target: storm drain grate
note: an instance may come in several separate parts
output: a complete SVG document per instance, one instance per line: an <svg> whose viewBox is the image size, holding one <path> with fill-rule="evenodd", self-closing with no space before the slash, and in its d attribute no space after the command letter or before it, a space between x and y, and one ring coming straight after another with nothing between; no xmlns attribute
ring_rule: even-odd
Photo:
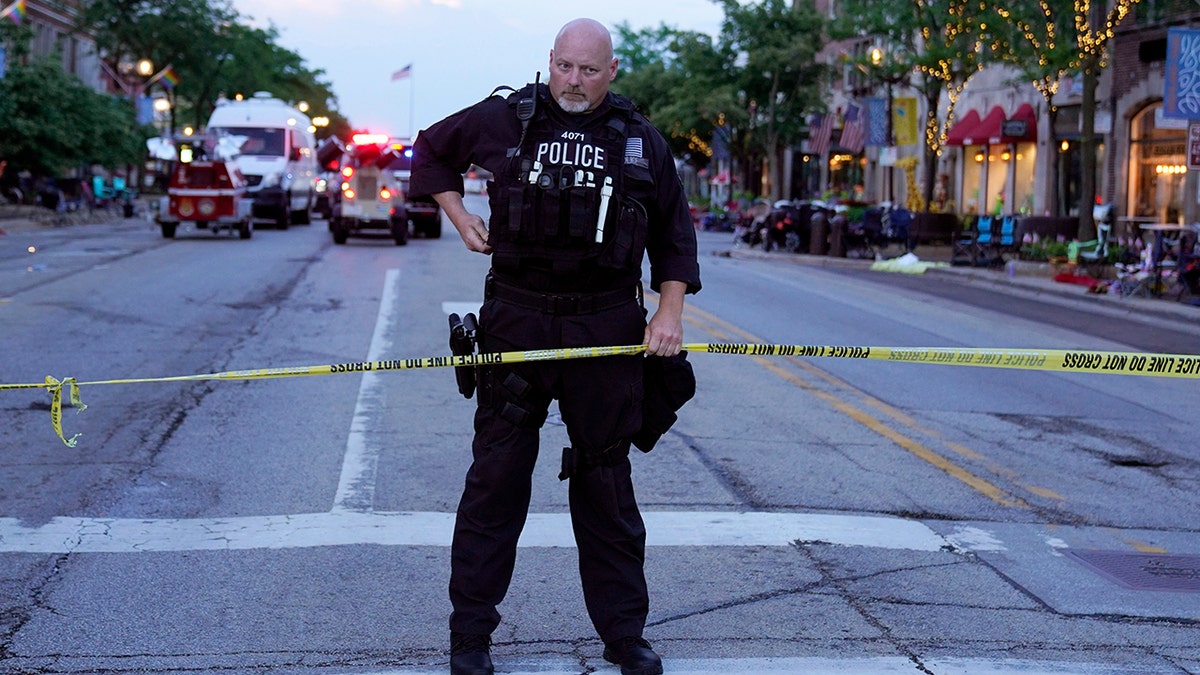
<svg viewBox="0 0 1200 675"><path fill-rule="evenodd" d="M1088 550L1070 550L1065 553L1102 576L1124 587L1136 590L1189 591L1200 592L1200 555L1176 555L1152 554L1122 551Z"/></svg>

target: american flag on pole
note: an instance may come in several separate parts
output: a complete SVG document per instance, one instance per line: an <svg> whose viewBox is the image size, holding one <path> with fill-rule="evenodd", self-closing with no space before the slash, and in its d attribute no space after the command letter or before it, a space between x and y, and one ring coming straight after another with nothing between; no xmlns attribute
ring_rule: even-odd
<svg viewBox="0 0 1200 675"><path fill-rule="evenodd" d="M854 104L850 104L845 114L842 134L839 144L854 155L862 152L865 140L865 127L861 108Z"/></svg>
<svg viewBox="0 0 1200 675"><path fill-rule="evenodd" d="M828 149L835 116L834 112L822 115L816 115L810 123L810 127L813 131L810 137L810 145L813 155L822 156L826 153Z"/></svg>
<svg viewBox="0 0 1200 675"><path fill-rule="evenodd" d="M410 77L412 72L412 64L410 63L401 69L393 73L391 77L392 82Z"/></svg>

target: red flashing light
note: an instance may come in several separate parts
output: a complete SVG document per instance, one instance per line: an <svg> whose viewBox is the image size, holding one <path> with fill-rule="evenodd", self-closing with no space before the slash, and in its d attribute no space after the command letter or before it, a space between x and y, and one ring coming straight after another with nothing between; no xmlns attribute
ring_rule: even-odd
<svg viewBox="0 0 1200 675"><path fill-rule="evenodd" d="M391 191L385 187L380 189L379 195L381 200L390 200L392 196Z"/></svg>
<svg viewBox="0 0 1200 675"><path fill-rule="evenodd" d="M357 145L383 145L389 143L389 135L382 134L356 133L352 137L353 143Z"/></svg>
<svg viewBox="0 0 1200 675"><path fill-rule="evenodd" d="M353 199L356 197L356 193L352 188L348 188L343 191L343 197L346 199Z"/></svg>
<svg viewBox="0 0 1200 675"><path fill-rule="evenodd" d="M354 168L350 166L342 167L341 174L346 178L351 178L355 172Z"/></svg>

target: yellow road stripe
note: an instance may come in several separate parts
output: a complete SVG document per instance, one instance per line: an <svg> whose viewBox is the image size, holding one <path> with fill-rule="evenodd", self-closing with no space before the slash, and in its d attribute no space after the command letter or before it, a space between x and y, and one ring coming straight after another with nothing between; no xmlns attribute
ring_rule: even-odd
<svg viewBox="0 0 1200 675"><path fill-rule="evenodd" d="M906 451L928 463L1001 505L1029 509L1029 505L1019 498L1006 492L1002 488L956 464L925 445L901 433L865 411L846 401L819 389L772 361L760 356L756 356L752 359L771 372L822 400L835 409L894 443ZM866 400L892 417L903 418L914 428L920 428L913 419L888 404L873 397L866 396ZM840 388L849 389L853 387L832 375L801 361L792 360L809 372ZM694 308L688 308L688 312L693 312L714 324L720 324L748 339L753 339L752 335L716 317ZM723 339L720 329L703 325L689 316L689 322L712 334L719 339Z"/></svg>

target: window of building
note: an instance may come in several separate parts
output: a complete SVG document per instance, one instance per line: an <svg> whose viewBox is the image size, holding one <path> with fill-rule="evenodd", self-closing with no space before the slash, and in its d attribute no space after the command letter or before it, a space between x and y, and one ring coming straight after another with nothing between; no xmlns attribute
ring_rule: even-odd
<svg viewBox="0 0 1200 675"><path fill-rule="evenodd" d="M1160 128L1156 123L1156 111L1161 110L1162 104L1158 102L1147 107L1133 117L1130 131L1128 207L1128 216L1151 218L1160 223L1183 223L1183 190L1187 172L1186 155L1186 129Z"/></svg>

